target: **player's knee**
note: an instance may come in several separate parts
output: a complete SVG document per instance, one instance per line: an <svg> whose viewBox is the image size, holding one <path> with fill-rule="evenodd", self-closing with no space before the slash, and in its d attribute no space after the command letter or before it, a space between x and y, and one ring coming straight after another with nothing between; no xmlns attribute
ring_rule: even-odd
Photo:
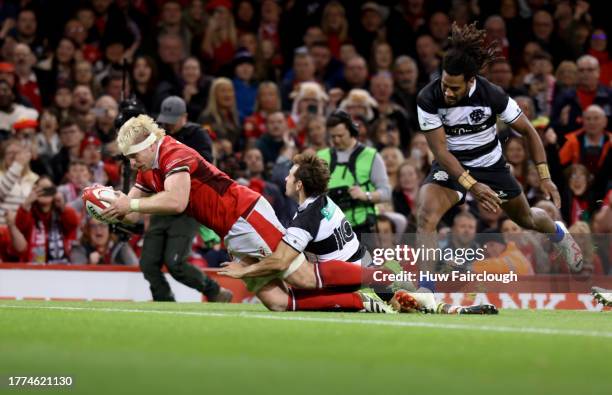
<svg viewBox="0 0 612 395"><path fill-rule="evenodd" d="M430 233L435 232L437 225L439 221L439 217L434 209L424 206L419 206L417 210L417 216L416 214L417 224L417 232L422 233Z"/></svg>

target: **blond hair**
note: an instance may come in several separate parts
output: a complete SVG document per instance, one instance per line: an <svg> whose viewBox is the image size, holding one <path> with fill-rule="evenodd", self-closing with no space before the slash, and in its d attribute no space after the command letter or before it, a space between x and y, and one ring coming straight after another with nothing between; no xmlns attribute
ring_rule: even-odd
<svg viewBox="0 0 612 395"><path fill-rule="evenodd" d="M158 142L165 135L165 131L148 115L143 114L130 118L120 129L117 138L117 143L120 150L125 153L131 146L144 140L151 134L156 135Z"/></svg>
<svg viewBox="0 0 612 395"><path fill-rule="evenodd" d="M224 120L217 102L217 97L216 97L218 88L224 85L229 87L235 92L232 81L228 78L224 77L219 77L214 79L209 90L208 100L207 105L202 114L204 116L209 116L213 118L215 123L215 127L225 131ZM233 104L229 110L234 125L240 125L235 96L234 99Z"/></svg>

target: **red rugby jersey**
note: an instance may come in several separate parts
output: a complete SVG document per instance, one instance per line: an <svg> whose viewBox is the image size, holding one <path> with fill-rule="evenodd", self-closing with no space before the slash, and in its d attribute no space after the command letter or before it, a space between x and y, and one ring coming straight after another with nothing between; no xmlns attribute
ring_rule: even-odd
<svg viewBox="0 0 612 395"><path fill-rule="evenodd" d="M254 205L260 194L237 183L224 173L201 157L196 151L166 135L159 145L153 169L138 173L135 187L147 193L154 193L164 191L164 181L167 176L182 171L189 172L191 180L191 188L188 206L185 212L196 219L202 224L210 228L223 238L241 215L246 215L246 211Z"/></svg>

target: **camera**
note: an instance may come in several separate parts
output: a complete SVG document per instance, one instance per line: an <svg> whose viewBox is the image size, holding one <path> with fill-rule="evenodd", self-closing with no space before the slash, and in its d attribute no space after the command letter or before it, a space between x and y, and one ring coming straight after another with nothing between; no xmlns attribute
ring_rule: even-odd
<svg viewBox="0 0 612 395"><path fill-rule="evenodd" d="M309 104L307 107L307 112L311 114L317 114L318 110L318 106L315 104Z"/></svg>
<svg viewBox="0 0 612 395"><path fill-rule="evenodd" d="M47 187L43 188L40 194L40 196L44 196L46 197L51 196L55 196L56 192L57 194L57 188L54 186L50 186L52 187Z"/></svg>

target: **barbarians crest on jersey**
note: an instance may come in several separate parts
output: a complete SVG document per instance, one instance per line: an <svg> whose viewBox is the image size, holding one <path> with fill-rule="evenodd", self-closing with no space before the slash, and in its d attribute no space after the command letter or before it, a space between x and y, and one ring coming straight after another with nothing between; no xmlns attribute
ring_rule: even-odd
<svg viewBox="0 0 612 395"><path fill-rule="evenodd" d="M484 110L480 109L474 109L469 115L470 120L472 124L476 124L478 123L485 118L485 114Z"/></svg>
<svg viewBox="0 0 612 395"><path fill-rule="evenodd" d="M440 170L433 174L433 176L434 180L439 181L447 181L449 177L447 172Z"/></svg>

